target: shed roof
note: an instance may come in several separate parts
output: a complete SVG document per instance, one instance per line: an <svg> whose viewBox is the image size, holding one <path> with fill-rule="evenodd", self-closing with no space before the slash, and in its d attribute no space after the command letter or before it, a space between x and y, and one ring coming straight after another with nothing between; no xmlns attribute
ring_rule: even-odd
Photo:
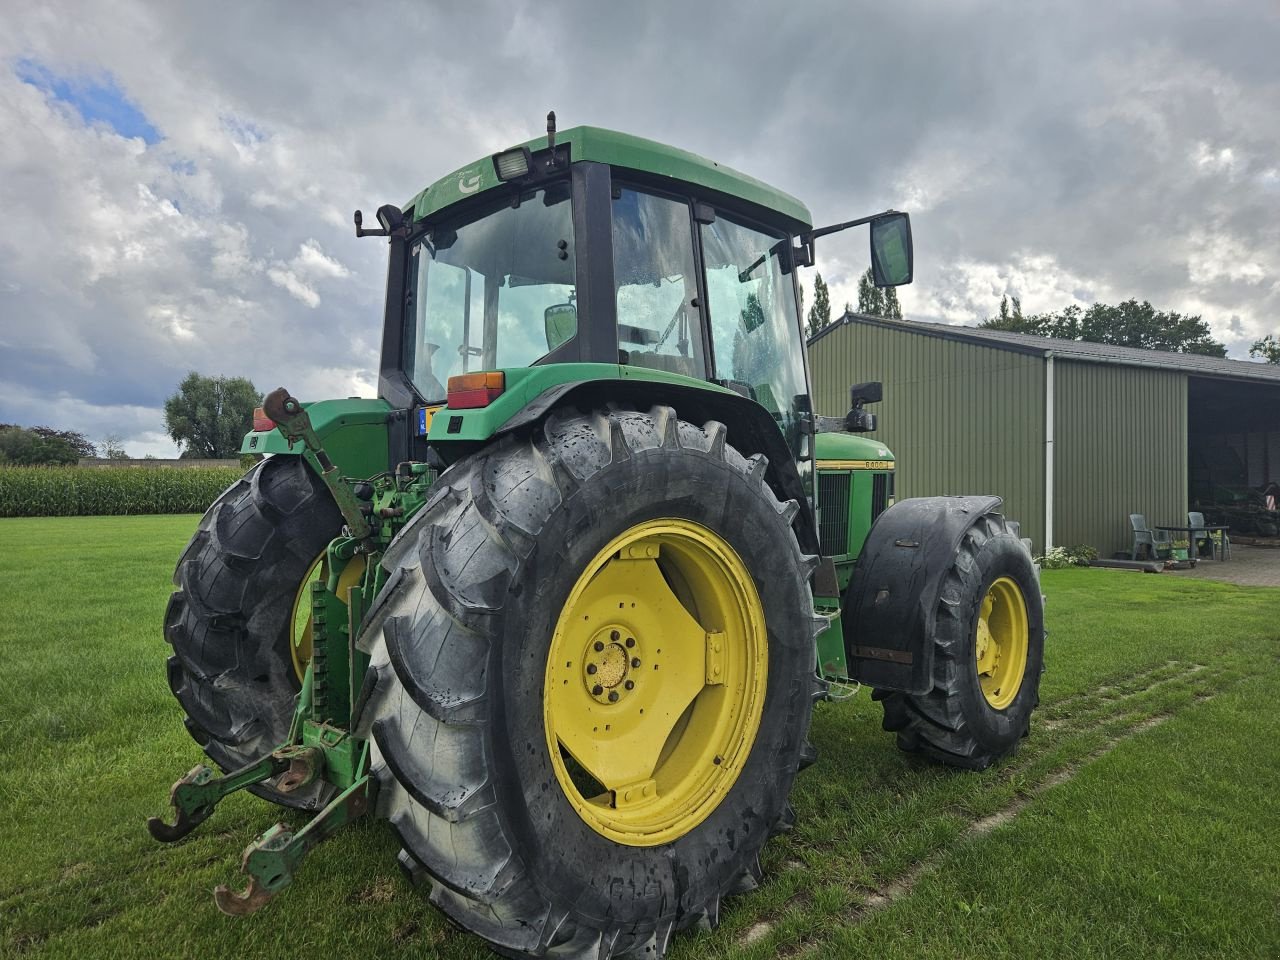
<svg viewBox="0 0 1280 960"><path fill-rule="evenodd" d="M1155 350L1043 337L997 330L909 320L893 320L862 314L847 312L808 341L811 345L841 326L850 323L861 323L1015 352L1043 356L1051 352L1054 357L1075 361L1168 369L1198 376L1280 384L1280 365Z"/></svg>

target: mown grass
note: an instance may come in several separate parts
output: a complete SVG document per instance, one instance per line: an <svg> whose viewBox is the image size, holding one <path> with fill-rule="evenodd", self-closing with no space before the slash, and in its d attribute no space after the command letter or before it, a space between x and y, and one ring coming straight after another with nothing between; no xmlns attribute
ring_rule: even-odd
<svg viewBox="0 0 1280 960"><path fill-rule="evenodd" d="M879 708L866 697L818 707L812 730L821 760L797 780L797 829L766 847L766 880L758 891L726 902L718 932L676 938L672 957L872 956L883 957L1280 957L1280 591L1107 571L1067 570L1045 573L1050 636L1042 704L1032 736L1012 759L982 774L953 774L900 754L879 727ZM391 831L375 821L357 825L315 852L292 890L256 916L236 921L218 914L208 893L217 882L235 882L239 850L276 819L300 820L247 795L230 798L191 840L166 848L149 840L144 817L164 811L167 785L203 757L186 735L165 684L160 622L173 565L197 518L176 516L0 520L0 955L44 957L336 956L490 957L479 941L450 927L398 874Z"/></svg>

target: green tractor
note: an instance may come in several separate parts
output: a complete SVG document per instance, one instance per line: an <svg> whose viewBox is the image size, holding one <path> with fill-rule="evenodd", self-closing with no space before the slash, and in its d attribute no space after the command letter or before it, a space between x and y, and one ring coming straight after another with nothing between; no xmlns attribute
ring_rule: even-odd
<svg viewBox="0 0 1280 960"><path fill-rule="evenodd" d="M155 838L175 841L208 817L221 797L240 789L316 815L301 830L277 823L244 852L245 891L216 890L218 907L236 915L256 910L287 885L312 846L362 814L388 818L402 843L401 867L450 918L510 956L661 957L675 931L717 925L721 899L758 883L761 846L794 822L788 798L796 772L816 759L807 737L813 703L869 686L902 750L976 770L1011 752L1028 732L1042 668L1042 604L1032 554L994 495L893 500L893 454L871 438L880 384L854 386L846 418L814 413L798 301L797 268L812 265L816 238L867 223L877 284L910 283L913 253L908 215L892 211L816 230L800 201L721 165L650 141L585 126L556 134L552 114L546 135L449 173L404 206L382 206L370 235L388 238L389 263L378 398L299 402L282 389L268 395L242 450L265 457L210 508L179 562L165 622L169 681L193 736L220 770L200 765L172 786L173 822L149 821Z"/></svg>

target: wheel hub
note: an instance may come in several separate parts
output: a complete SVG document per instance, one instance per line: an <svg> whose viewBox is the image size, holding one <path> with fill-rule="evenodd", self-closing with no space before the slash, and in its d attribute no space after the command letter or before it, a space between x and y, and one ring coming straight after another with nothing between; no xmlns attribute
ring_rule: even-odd
<svg viewBox="0 0 1280 960"><path fill-rule="evenodd" d="M649 847L678 839L702 822L731 790L747 760L763 713L769 652L763 608L750 572L731 546L714 531L685 519L658 519L637 524L603 547L583 568L566 599L549 645L544 692L544 721L550 757L557 780L571 806L593 830L619 843Z"/></svg>
<svg viewBox="0 0 1280 960"><path fill-rule="evenodd" d="M617 704L635 690L641 676L639 669L642 665L637 640L625 625L611 625L594 636L583 653L583 681L592 699L601 704Z"/></svg>
<svg viewBox="0 0 1280 960"><path fill-rule="evenodd" d="M1021 688L1029 651L1029 628L1026 604L1018 584L1009 577L1001 577L992 583L980 607L974 640L975 665L982 693L990 706L996 709L1005 709L1011 705Z"/></svg>

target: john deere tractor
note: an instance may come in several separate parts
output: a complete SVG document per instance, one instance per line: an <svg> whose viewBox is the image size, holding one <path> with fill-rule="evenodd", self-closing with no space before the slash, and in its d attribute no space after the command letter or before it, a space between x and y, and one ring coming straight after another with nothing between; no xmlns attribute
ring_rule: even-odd
<svg viewBox="0 0 1280 960"><path fill-rule="evenodd" d="M483 158L440 179L403 206L387 205L356 235L384 237L390 248L378 398L300 402L282 388L268 396L242 449L264 458L210 508L179 562L165 621L169 681L192 734L216 767L198 766L172 787L173 822L150 821L153 836L174 841L208 817L221 797L244 788L280 805L317 812L302 829L277 823L245 851L246 890L214 892L222 911L247 914L282 890L314 844L365 813L387 818L402 844L401 867L450 918L510 956L661 957L675 931L716 926L722 898L757 884L761 846L794 821L788 798L796 772L816 759L807 737L814 702L868 686L901 749L958 767L983 768L1011 751L1028 732L1042 666L1042 604L1030 551L994 495L893 500L894 456L870 437L880 384L854 386L847 417L814 413L798 301L797 269L811 265L818 237L866 223L876 284L910 283L913 255L908 215L892 211L817 229L800 201L719 164L646 140L585 126L556 134L552 116L546 136Z"/></svg>

